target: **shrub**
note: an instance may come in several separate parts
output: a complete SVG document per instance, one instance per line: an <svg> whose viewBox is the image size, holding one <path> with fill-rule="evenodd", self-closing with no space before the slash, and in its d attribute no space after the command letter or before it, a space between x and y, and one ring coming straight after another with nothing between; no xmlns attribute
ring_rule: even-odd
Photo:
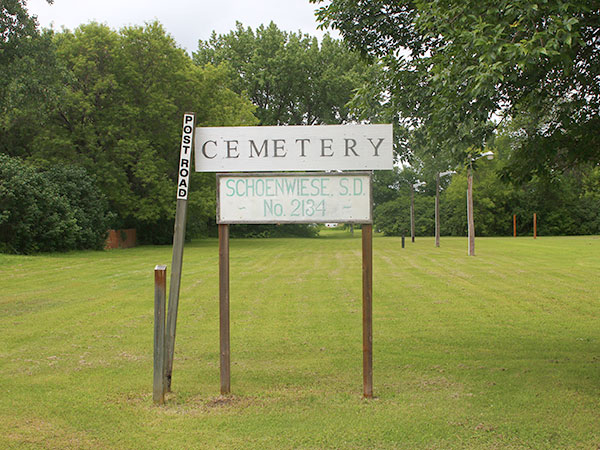
<svg viewBox="0 0 600 450"><path fill-rule="evenodd" d="M63 168L52 169L46 172L40 172L29 166L19 159L0 154L0 251L14 253L28 254L36 252L59 251L82 248L101 248L108 228L109 215L105 200L83 169Z"/></svg>

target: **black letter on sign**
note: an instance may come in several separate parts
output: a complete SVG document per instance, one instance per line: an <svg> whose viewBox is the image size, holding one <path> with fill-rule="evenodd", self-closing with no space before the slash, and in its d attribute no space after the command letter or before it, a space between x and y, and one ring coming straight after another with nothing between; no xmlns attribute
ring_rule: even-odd
<svg viewBox="0 0 600 450"><path fill-rule="evenodd" d="M264 157L268 157L268 141L265 139L262 144L259 150L256 146L255 142L253 140L249 140L250 146L250 153L249 157L252 158L254 157L252 153L253 153L253 148L255 152L257 157L260 157L263 150L264 150Z"/></svg>
<svg viewBox="0 0 600 450"><path fill-rule="evenodd" d="M327 150L331 150L331 142L334 140L332 139L321 139L321 156L324 157L329 157L333 156L333 152L329 154L326 154L325 152L326 148ZM327 145L326 146L325 141L329 141Z"/></svg>
<svg viewBox="0 0 600 450"><path fill-rule="evenodd" d="M377 144L375 145L370 137L369 139L368 137L369 142L370 142L374 149L374 156L379 156L378 151L379 148L381 144L384 140L384 138L380 138Z"/></svg>
<svg viewBox="0 0 600 450"><path fill-rule="evenodd" d="M216 141L208 140L210 141L206 141L202 146L202 152L205 158L210 159L212 159L216 157L216 153L212 156L208 156L206 152L206 146L208 143L212 143L216 146L217 145Z"/></svg>
<svg viewBox="0 0 600 450"><path fill-rule="evenodd" d="M345 140L345 156L350 156L348 151L351 151L354 155L355 156L359 156L354 149L357 143L355 139L349 138Z"/></svg>
<svg viewBox="0 0 600 450"><path fill-rule="evenodd" d="M274 146L274 157L284 157L287 155L287 151L285 151L284 144L285 144L285 140L281 139L275 139L273 140ZM284 150L284 154L279 154L277 150ZM282 143L281 145L279 144Z"/></svg>
<svg viewBox="0 0 600 450"><path fill-rule="evenodd" d="M237 140L226 140L227 148L227 158L238 158L239 154L237 150L237 146L238 142ZM232 146L231 143L235 143L237 145ZM232 152L236 153L232 155Z"/></svg>
<svg viewBox="0 0 600 450"><path fill-rule="evenodd" d="M305 142L310 142L310 139L296 139L296 142L301 142L301 152L300 156L303 157L305 157Z"/></svg>

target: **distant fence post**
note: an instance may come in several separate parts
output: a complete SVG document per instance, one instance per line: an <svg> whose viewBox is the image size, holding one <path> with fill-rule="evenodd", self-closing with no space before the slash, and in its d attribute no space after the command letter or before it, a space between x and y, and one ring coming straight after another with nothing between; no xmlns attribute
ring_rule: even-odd
<svg viewBox="0 0 600 450"><path fill-rule="evenodd" d="M513 237L515 237L517 236L516 225L516 214L514 214L513 217Z"/></svg>
<svg viewBox="0 0 600 450"><path fill-rule="evenodd" d="M533 238L536 239L537 235L537 215L535 212L533 215Z"/></svg>
<svg viewBox="0 0 600 450"><path fill-rule="evenodd" d="M154 311L154 362L153 385L153 402L160 405L164 404L166 388L165 345L165 317L166 295L166 265L157 265L154 270L155 286Z"/></svg>

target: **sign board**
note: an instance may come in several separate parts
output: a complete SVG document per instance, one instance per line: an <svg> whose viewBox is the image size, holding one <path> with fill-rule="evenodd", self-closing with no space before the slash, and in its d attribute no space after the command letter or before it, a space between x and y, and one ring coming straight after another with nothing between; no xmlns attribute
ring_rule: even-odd
<svg viewBox="0 0 600 450"><path fill-rule="evenodd" d="M196 128L194 145L195 153L195 170L201 172L251 172L341 170L388 170L393 168L392 124L377 125L279 126L237 127L222 127Z"/></svg>
<svg viewBox="0 0 600 450"><path fill-rule="evenodd" d="M222 224L245 223L328 223L333 222L356 223L372 223L371 180L370 173L298 173L226 174L217 175L217 223Z"/></svg>
<svg viewBox="0 0 600 450"><path fill-rule="evenodd" d="M192 144L194 129L195 115L191 113L184 114L183 123L182 138L180 150L180 158L178 176L177 199L187 200L189 185L189 175L191 170L192 148Z"/></svg>

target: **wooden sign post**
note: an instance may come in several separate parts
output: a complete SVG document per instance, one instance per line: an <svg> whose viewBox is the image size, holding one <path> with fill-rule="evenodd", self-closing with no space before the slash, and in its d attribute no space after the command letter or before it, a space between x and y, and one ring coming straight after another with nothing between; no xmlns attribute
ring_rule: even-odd
<svg viewBox="0 0 600 450"><path fill-rule="evenodd" d="M170 393L171 387L177 318L184 247L187 211L187 200L189 189L189 179L191 168L193 140L195 121L195 116L192 112L184 114L178 179L176 214L174 227L173 250L166 331L166 358L165 362L166 376L166 388Z"/></svg>
<svg viewBox="0 0 600 450"><path fill-rule="evenodd" d="M219 316L220 324L219 328L220 342L220 391L222 395L229 394L231 390L230 385L230 313L229 302L230 298L229 281L229 224L218 224L219 246Z"/></svg>
<svg viewBox="0 0 600 450"><path fill-rule="evenodd" d="M372 224L364 224L362 230L362 268L363 312L363 397L368 398L373 398L373 355L372 346L373 342L372 331L372 276L373 272L372 259Z"/></svg>
<svg viewBox="0 0 600 450"><path fill-rule="evenodd" d="M217 221L219 229L220 367L221 394L229 394L231 390L230 341L229 304L230 300L229 279L229 242L228 225L238 223L321 223L338 222L362 224L363 366L363 394L365 398L373 398L372 305L372 198L371 174L366 172L293 173L217 174Z"/></svg>

